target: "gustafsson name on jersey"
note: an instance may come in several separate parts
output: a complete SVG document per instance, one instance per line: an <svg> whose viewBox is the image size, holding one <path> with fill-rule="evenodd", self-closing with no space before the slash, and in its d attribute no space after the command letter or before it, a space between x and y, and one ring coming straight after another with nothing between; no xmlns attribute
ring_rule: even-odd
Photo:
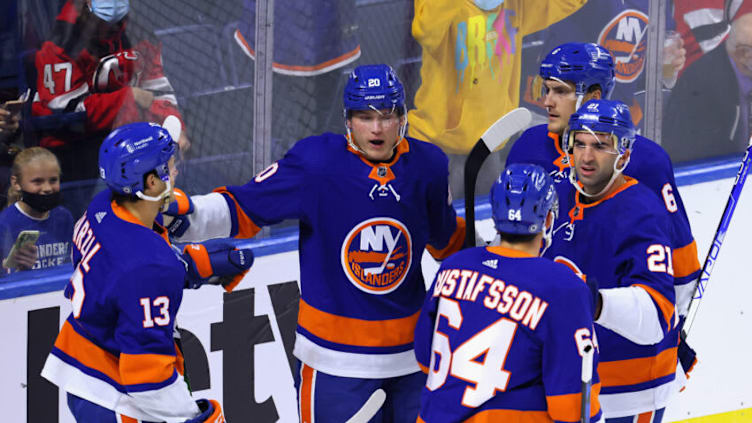
<svg viewBox="0 0 752 423"><path fill-rule="evenodd" d="M482 298L482 304L487 308L508 316L509 318L535 330L547 308L548 303L528 292L520 289L514 285L476 271L463 269L447 269L438 273L433 292L433 297L442 296L446 298L451 298L475 302L481 293L485 294Z"/></svg>

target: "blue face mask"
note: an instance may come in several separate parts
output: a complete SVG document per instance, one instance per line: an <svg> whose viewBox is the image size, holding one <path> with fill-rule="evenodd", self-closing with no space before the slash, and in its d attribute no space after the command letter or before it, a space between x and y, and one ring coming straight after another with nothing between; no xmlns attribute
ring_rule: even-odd
<svg viewBox="0 0 752 423"><path fill-rule="evenodd" d="M92 0L90 9L96 16L105 21L111 23L115 23L120 21L128 14L129 8L129 0Z"/></svg>
<svg viewBox="0 0 752 423"><path fill-rule="evenodd" d="M504 2L504 0L473 0L473 1L477 7L485 11L490 11L494 9Z"/></svg>

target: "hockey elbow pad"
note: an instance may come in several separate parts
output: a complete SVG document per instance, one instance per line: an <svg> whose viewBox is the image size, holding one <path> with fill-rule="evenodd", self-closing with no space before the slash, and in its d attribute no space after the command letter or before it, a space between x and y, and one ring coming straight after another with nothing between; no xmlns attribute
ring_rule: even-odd
<svg viewBox="0 0 752 423"><path fill-rule="evenodd" d="M226 423L221 406L217 400L198 399L196 402L201 412L197 417L185 421L185 423Z"/></svg>
<svg viewBox="0 0 752 423"><path fill-rule="evenodd" d="M199 244L189 244L184 247L182 257L186 264L187 271L185 288L195 289L207 283L223 286L226 291L231 291L242 279L254 262L254 256L251 249L237 249L227 241Z"/></svg>
<svg viewBox="0 0 752 423"><path fill-rule="evenodd" d="M184 235L191 224L187 216L194 212L194 204L190 197L181 190L176 187L173 192L174 200L169 204L167 210L163 213L173 219L165 219L166 227L171 237L178 238Z"/></svg>

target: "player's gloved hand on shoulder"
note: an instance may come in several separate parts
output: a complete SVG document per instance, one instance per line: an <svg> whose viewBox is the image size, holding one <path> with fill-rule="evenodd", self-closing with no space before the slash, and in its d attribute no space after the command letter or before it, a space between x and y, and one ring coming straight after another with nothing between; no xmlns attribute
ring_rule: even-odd
<svg viewBox="0 0 752 423"><path fill-rule="evenodd" d="M197 244L189 244L184 247L182 257L187 266L186 283L186 288L196 289L205 284L222 285L228 293L237 285L254 262L254 256L251 249L237 249L229 242L225 240L220 240Z"/></svg>
<svg viewBox="0 0 752 423"><path fill-rule="evenodd" d="M163 213L171 218L164 218L165 225L171 237L180 238L190 226L188 215L194 212L194 205L190 197L181 190L176 187L173 192L174 200L168 205L168 209Z"/></svg>
<svg viewBox="0 0 752 423"><path fill-rule="evenodd" d="M221 405L216 400L200 399L196 401L196 402L201 412L197 417L185 421L185 423L225 423L226 421L222 412Z"/></svg>
<svg viewBox="0 0 752 423"><path fill-rule="evenodd" d="M600 316L602 308L602 296L599 291L599 284L597 279L590 277L586 278L586 283L590 291L591 295L591 303L594 314L593 319L597 320Z"/></svg>

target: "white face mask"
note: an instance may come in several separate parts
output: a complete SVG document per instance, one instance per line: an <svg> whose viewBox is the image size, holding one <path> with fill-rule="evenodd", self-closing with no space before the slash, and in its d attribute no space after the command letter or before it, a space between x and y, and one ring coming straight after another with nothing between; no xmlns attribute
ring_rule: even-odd
<svg viewBox="0 0 752 423"><path fill-rule="evenodd" d="M485 11L490 11L496 8L501 4L503 4L504 0L473 0L474 4L479 8Z"/></svg>
<svg viewBox="0 0 752 423"><path fill-rule="evenodd" d="M129 0L92 0L91 3L90 9L96 16L105 21L110 23L114 23L118 22L128 14L129 10Z"/></svg>

